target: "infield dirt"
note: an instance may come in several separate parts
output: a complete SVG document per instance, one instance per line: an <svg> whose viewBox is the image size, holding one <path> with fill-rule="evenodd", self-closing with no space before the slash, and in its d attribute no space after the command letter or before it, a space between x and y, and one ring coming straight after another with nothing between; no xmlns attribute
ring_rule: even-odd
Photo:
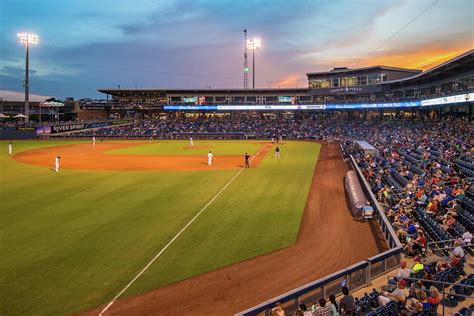
<svg viewBox="0 0 474 316"><path fill-rule="evenodd" d="M130 155L108 154L107 151L129 147L147 143L114 142L112 143L97 143L95 146L91 144L79 144L40 148L21 152L14 155L13 158L18 162L53 168L55 157L61 156L61 169L104 170L119 170L123 171L142 170L209 170L211 167L213 170L236 169L243 167L243 155L232 155L214 156L212 166L207 166L207 156L187 155L162 156L160 155ZM265 155L271 148L271 144L261 143L262 146L258 153L252 161L251 167L257 167Z"/></svg>

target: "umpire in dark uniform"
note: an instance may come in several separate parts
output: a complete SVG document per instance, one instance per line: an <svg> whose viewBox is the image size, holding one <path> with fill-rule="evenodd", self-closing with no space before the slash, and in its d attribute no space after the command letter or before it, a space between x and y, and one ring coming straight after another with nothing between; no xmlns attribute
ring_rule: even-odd
<svg viewBox="0 0 474 316"><path fill-rule="evenodd" d="M250 155L246 152L244 156L244 168L250 168L249 163L249 161Z"/></svg>

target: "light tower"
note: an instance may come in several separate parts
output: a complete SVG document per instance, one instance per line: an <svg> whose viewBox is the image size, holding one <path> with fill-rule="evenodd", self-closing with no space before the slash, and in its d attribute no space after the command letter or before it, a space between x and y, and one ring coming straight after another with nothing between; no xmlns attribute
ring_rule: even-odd
<svg viewBox="0 0 474 316"><path fill-rule="evenodd" d="M253 82L253 89L255 89L255 51L261 47L261 40L258 38L255 38L247 40L247 49L252 50L253 54L253 64L252 68Z"/></svg>
<svg viewBox="0 0 474 316"><path fill-rule="evenodd" d="M24 85L23 85L25 89L25 111L24 109L25 121L26 123L29 122L29 46L30 44L35 45L38 43L38 37L36 34L28 33L21 33L17 34L18 38L18 42L25 45L26 47L26 64Z"/></svg>
<svg viewBox="0 0 474 316"><path fill-rule="evenodd" d="M245 44L244 53L244 89L247 89L248 87L248 70L247 51L247 31L248 30L244 29Z"/></svg>

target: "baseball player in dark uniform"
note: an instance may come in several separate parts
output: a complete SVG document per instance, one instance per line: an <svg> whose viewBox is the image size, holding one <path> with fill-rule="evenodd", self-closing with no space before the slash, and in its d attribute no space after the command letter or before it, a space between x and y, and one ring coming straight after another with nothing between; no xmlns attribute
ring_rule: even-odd
<svg viewBox="0 0 474 316"><path fill-rule="evenodd" d="M249 161L250 155L246 152L244 156L244 162L245 160L244 167L245 168L250 168Z"/></svg>

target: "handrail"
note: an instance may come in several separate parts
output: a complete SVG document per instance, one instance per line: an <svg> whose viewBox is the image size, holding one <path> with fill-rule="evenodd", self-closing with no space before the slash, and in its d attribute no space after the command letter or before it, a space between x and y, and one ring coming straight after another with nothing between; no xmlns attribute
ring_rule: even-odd
<svg viewBox="0 0 474 316"><path fill-rule="evenodd" d="M451 246L452 247L447 247L439 248L438 246L438 249L443 250L448 250L458 248L458 247L463 248L469 248L474 246L473 244L464 244L466 245L455 246L457 247Z"/></svg>
<svg viewBox="0 0 474 316"><path fill-rule="evenodd" d="M456 241L460 239L458 238L454 239L445 240L437 241L432 241L427 243L428 245L433 244L443 243Z"/></svg>
<svg viewBox="0 0 474 316"><path fill-rule="evenodd" d="M311 291L320 287L325 283L330 282L339 278L343 276L356 270L361 267L367 267L368 263L366 261L362 261L353 265L312 282L303 285L297 288L273 298L266 301L258 305L236 314L237 315L246 315L249 313L256 314L266 310L276 303L284 299L284 301L288 301L296 298L307 292Z"/></svg>
<svg viewBox="0 0 474 316"><path fill-rule="evenodd" d="M378 209L380 217L381 217L388 230L390 234L393 238L396 245L396 247L402 247L402 245L397 236L391 224L388 220L384 212L383 211L384 209L380 204L375 197L375 196L371 190L370 191L370 186L367 182L365 178L364 178L360 169L355 161L354 157L351 155L349 156L350 158L353 166L356 170L356 173L359 175L359 179L362 181L364 185L363 185L366 189L369 196L376 209Z"/></svg>
<svg viewBox="0 0 474 316"><path fill-rule="evenodd" d="M420 281L425 282L440 284L446 285L448 286L457 285L465 287L474 289L474 286L457 283L447 282L441 281L431 280L420 278L403 277L404 280ZM392 276L387 276L387 278L393 277L392 278L397 277L398 276L394 275Z"/></svg>

